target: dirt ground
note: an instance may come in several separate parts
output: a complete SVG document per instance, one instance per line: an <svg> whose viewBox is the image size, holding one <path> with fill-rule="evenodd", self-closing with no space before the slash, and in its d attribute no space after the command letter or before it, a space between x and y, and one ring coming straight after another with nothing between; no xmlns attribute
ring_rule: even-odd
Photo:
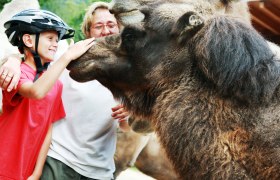
<svg viewBox="0 0 280 180"><path fill-rule="evenodd" d="M156 179L152 178L151 177L144 174L136 170L132 169L128 169L124 171L115 179L118 180L154 180Z"/></svg>

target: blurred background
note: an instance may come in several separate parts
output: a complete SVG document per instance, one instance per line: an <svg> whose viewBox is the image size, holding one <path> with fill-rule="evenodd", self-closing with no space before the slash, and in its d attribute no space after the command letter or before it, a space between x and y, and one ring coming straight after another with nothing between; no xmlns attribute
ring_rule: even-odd
<svg viewBox="0 0 280 180"><path fill-rule="evenodd" d="M43 9L51 11L60 16L68 25L76 30L75 36L74 39L76 41L80 40L84 38L80 29L84 14L85 14L86 10L87 7L92 3L96 1L100 1L109 2L112 0L39 0L39 2L41 9ZM5 4L11 1L12 0L0 0L0 12L1 12Z"/></svg>
<svg viewBox="0 0 280 180"><path fill-rule="evenodd" d="M265 37L269 40L279 45L280 45L280 0L251 0L247 3L249 4L249 8L251 15L252 23L255 28Z"/></svg>
<svg viewBox="0 0 280 180"><path fill-rule="evenodd" d="M265 37L269 40L275 43L280 44L280 0L247 0L252 17L252 23L255 28ZM72 27L76 30L75 41L80 40L84 38L82 34L80 29L80 25L82 21L85 10L91 3L97 0L39 0L40 5L42 9L49 10L57 14L64 20L68 23L68 25ZM3 8L4 4L12 0L0 0L0 12ZM105 2L109 2L112 0L100 0Z"/></svg>
<svg viewBox="0 0 280 180"><path fill-rule="evenodd" d="M280 0L242 0L248 2L249 10L251 14L252 24L258 32L259 32L267 39L279 45L280 45ZM76 30L76 32L74 40L76 41L80 40L84 38L81 32L80 27L85 13L88 6L95 1L100 1L109 2L112 0L39 0L39 2L41 9L49 10L55 13L61 17L70 26ZM11 11L15 11L18 12L14 6L10 9L7 10L7 12L2 11L5 4L11 2L11 0L0 0L0 15L2 15L0 21L0 37L1 41L0 46L0 59L5 56L5 53L13 50L17 53L17 48L13 47L8 43L7 38L4 33L3 23L10 18L11 14L16 12ZM140 172L135 168L131 168L122 173L116 180L153 180L153 178L147 176ZM32 1L30 0L19 0L16 5L20 7L22 3L26 5ZM4 16L6 12L9 16ZM0 98L0 107L1 105L1 96Z"/></svg>

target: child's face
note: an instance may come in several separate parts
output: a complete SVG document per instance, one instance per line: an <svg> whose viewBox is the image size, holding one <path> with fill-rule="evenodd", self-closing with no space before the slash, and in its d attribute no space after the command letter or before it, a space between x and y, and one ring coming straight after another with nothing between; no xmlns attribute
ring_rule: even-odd
<svg viewBox="0 0 280 180"><path fill-rule="evenodd" d="M42 61L45 62L49 62L54 60L54 56L57 50L58 44L58 33L55 31L47 31L45 32L41 32L40 35L38 47L38 53L40 56Z"/></svg>

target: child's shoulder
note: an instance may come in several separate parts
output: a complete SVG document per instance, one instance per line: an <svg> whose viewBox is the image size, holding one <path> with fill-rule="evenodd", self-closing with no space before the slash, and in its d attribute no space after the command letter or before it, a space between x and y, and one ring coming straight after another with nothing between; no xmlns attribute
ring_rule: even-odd
<svg viewBox="0 0 280 180"><path fill-rule="evenodd" d="M22 62L20 66L21 71L24 72L29 72L33 74L34 73L36 73L36 70L31 67L31 66L23 62Z"/></svg>
<svg viewBox="0 0 280 180"><path fill-rule="evenodd" d="M36 70L35 70L30 66L27 64L23 62L20 67L21 69L21 78L23 78L34 79L34 78L36 74Z"/></svg>

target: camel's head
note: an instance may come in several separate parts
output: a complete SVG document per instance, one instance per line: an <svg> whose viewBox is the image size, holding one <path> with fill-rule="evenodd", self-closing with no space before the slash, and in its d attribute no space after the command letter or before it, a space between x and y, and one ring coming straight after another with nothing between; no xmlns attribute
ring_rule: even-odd
<svg viewBox="0 0 280 180"><path fill-rule="evenodd" d="M173 81L179 78L179 75L189 67L191 56L188 46L189 39L203 27L204 21L217 14L224 13L234 13L236 8L242 6L245 13L247 8L241 4L234 1L202 0L176 0L164 1L140 0L120 1L116 0L112 7L112 11L125 26L121 34L97 39L95 45L77 60L72 62L67 68L71 71L70 76L74 79L81 82L97 79L111 90L116 91L121 89L132 90L142 90L155 85L159 86L163 85L165 81Z"/></svg>

